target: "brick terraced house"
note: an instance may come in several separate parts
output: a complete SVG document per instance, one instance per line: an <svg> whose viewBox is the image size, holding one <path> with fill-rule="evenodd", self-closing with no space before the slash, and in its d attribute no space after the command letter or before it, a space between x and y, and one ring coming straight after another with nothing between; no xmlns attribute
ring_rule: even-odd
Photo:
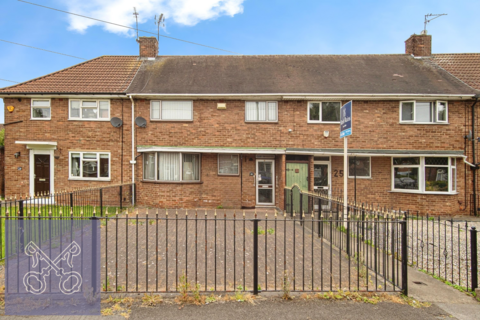
<svg viewBox="0 0 480 320"><path fill-rule="evenodd" d="M356 182L356 198L385 206L436 214L470 214L476 188L474 151L478 123L474 105L480 91L478 54L431 54L431 35L414 35L406 40L406 54L369 55L158 56L158 41L152 37L140 37L140 56L102 56L54 73L0 90L0 95L11 112L5 110L5 187L7 195L46 192L71 188L136 182L137 204L164 207L195 208L222 206L226 208L284 207L284 187L296 184L306 190L343 188L343 175L348 175L350 195ZM349 171L343 172L343 141L339 137L339 108L349 100L353 101L353 134L349 139Z"/></svg>

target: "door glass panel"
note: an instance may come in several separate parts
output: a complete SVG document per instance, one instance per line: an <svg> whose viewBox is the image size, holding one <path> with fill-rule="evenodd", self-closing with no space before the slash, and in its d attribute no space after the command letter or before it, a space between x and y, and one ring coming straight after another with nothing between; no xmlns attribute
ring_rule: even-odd
<svg viewBox="0 0 480 320"><path fill-rule="evenodd" d="M259 199L258 198L258 203L273 203L273 189L259 189L258 191L258 195Z"/></svg>
<svg viewBox="0 0 480 320"><path fill-rule="evenodd" d="M258 165L258 184L268 184L268 185L272 184L272 163L270 162L259 162Z"/></svg>
<svg viewBox="0 0 480 320"><path fill-rule="evenodd" d="M317 187L328 187L328 165L326 164L314 164L314 186Z"/></svg>

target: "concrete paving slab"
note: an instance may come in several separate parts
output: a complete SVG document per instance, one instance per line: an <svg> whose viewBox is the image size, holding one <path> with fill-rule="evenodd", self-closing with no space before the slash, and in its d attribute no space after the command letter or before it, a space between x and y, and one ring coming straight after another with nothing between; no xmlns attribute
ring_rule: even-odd
<svg viewBox="0 0 480 320"><path fill-rule="evenodd" d="M440 308L449 313L459 320L469 320L480 319L480 304L466 304L444 303L437 303L436 305Z"/></svg>
<svg viewBox="0 0 480 320"><path fill-rule="evenodd" d="M420 301L427 301L433 303L443 303L466 304L477 304L474 298L453 288L434 278L424 273L412 268L409 268L408 273L408 282L409 296Z"/></svg>

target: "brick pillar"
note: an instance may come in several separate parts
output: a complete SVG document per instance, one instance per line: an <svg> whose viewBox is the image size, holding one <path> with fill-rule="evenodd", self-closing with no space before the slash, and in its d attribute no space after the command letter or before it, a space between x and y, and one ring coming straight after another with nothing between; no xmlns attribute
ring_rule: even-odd
<svg viewBox="0 0 480 320"><path fill-rule="evenodd" d="M420 35L412 34L405 42L405 53L408 54L421 57L424 56L431 56L432 49L431 48L431 43L432 39L431 35Z"/></svg>

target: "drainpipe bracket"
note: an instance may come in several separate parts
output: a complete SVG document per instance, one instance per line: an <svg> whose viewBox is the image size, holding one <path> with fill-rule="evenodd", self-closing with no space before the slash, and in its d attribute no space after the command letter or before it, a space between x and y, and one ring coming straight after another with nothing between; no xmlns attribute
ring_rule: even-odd
<svg viewBox="0 0 480 320"><path fill-rule="evenodd" d="M134 160L130 160L130 164L136 164L136 161Z"/></svg>

